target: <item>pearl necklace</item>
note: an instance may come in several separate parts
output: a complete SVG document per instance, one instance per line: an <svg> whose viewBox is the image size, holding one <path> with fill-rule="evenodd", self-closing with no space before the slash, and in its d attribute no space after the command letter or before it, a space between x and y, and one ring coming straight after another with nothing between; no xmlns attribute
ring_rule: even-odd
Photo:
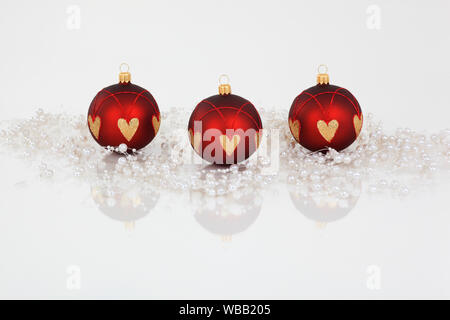
<svg viewBox="0 0 450 320"><path fill-rule="evenodd" d="M369 193L387 192L396 196L410 195L411 187L424 185L436 176L448 175L450 164L450 128L431 135L420 134L409 128L399 128L392 136L385 133L380 123L376 122L370 114L365 118L363 129L355 144L340 152L332 150L324 154L319 152L312 153L300 146L292 137L287 124L287 112L260 109L266 130L259 151L249 159L239 164L227 167L211 166L201 160L192 150L185 128L188 114L181 109L174 109L162 114L160 133L149 146L133 154L127 154L125 145L104 149L97 146L90 136L84 116L73 116L65 114L51 114L40 109L29 119L3 123L5 127L0 133L0 142L9 154L37 163L40 177L44 179L75 177L97 182L101 180L110 185L119 185L124 181L144 187L181 191L185 190L205 193L211 196L240 193L244 190L260 190L273 182L286 183L293 194L314 198L333 197L340 204L360 195L363 184Z"/></svg>

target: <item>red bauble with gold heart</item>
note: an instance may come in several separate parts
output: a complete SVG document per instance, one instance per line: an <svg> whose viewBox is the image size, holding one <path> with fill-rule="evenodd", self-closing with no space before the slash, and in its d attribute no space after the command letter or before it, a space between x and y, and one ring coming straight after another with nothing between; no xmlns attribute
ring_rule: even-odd
<svg viewBox="0 0 450 320"><path fill-rule="evenodd" d="M237 95L231 94L231 88L228 83L219 85L219 94L212 96L201 101L196 107L192 113L188 123L188 131L191 144L197 154L198 154L204 159L215 164L236 164L250 157L257 149L259 145L262 133L262 123L258 112L251 102Z"/></svg>
<svg viewBox="0 0 450 320"><path fill-rule="evenodd" d="M329 84L329 78L327 73L319 73L317 80L318 84L304 91L294 100L289 113L289 126L292 134L297 142L306 148L312 151L324 150L331 148L340 151L351 145L356 139L361 131L363 120L362 112L359 104L355 97L347 90L343 88Z"/></svg>
<svg viewBox="0 0 450 320"><path fill-rule="evenodd" d="M131 77L129 72L121 72L119 76L119 83L110 86L103 89L96 95L91 103L88 113L88 126L93 137L102 147L117 147L122 144L126 144L129 152L134 149L138 150L149 144L154 138L159 130L160 122L160 114L158 106L152 95L145 89L130 82Z"/></svg>

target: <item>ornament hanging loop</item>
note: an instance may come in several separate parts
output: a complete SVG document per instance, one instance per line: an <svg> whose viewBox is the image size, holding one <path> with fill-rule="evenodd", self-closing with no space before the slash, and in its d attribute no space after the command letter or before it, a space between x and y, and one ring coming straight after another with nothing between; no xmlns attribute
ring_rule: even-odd
<svg viewBox="0 0 450 320"><path fill-rule="evenodd" d="M130 67L129 66L127 63L121 63L119 67L119 71L122 73L129 72ZM126 68L125 70L123 69Z"/></svg>
<svg viewBox="0 0 450 320"><path fill-rule="evenodd" d="M323 85L324 84L329 84L329 80L328 69L327 65L323 64L322 64L318 66L317 84Z"/></svg>
<svg viewBox="0 0 450 320"><path fill-rule="evenodd" d="M323 64L320 64L318 67L318 73L321 74L326 74L328 73L328 69L327 65Z"/></svg>
<svg viewBox="0 0 450 320"><path fill-rule="evenodd" d="M122 83L129 83L131 80L131 75L129 71L130 68L128 64L126 63L122 63L121 65L120 63L119 69L120 73L119 74L119 82Z"/></svg>
<svg viewBox="0 0 450 320"><path fill-rule="evenodd" d="M229 83L230 81L229 76L225 74L223 74L219 76L219 94L222 95L226 95L231 94L231 87Z"/></svg>

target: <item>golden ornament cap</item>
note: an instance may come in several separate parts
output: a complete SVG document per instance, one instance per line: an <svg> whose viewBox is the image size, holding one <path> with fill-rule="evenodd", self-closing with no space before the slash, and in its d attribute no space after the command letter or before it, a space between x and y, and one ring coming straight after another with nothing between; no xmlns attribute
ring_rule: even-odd
<svg viewBox="0 0 450 320"><path fill-rule="evenodd" d="M224 74L222 74L219 78L219 88L218 86L219 91L219 95L227 95L231 94L231 87L229 83L230 81L228 75Z"/></svg>
<svg viewBox="0 0 450 320"><path fill-rule="evenodd" d="M327 72L328 72L328 68L326 65L322 64L318 66L317 84L323 85L324 84L329 84L329 76Z"/></svg>
<svg viewBox="0 0 450 320"><path fill-rule="evenodd" d="M129 65L126 63L122 63L119 68L120 71L119 76L119 82L122 83L129 83L131 80L131 75L129 71ZM126 68L124 72L124 67Z"/></svg>

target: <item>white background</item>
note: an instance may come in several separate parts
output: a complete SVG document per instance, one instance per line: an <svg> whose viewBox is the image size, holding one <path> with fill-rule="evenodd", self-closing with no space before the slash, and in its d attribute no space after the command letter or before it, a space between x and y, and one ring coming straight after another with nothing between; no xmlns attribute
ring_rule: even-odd
<svg viewBox="0 0 450 320"><path fill-rule="evenodd" d="M447 85L450 74L449 18L450 2L446 1L301 1L2 1L0 11L0 33L2 41L0 72L2 119L28 115L38 107L53 111L61 106L76 113L85 113L93 97L103 87L116 82L119 64L126 61L131 67L133 82L151 90L163 112L173 106L192 109L202 98L216 93L218 74L227 73L231 78L233 91L249 99L258 107L289 108L293 99L303 90L315 84L317 65L328 64L331 82L349 89L356 96L365 112L373 112L391 127L412 127L416 129L448 128L448 108ZM381 9L381 29L369 29L366 24L371 15L365 12L373 4ZM80 29L70 29L71 14L65 11L72 5L78 5L80 10Z"/></svg>
<svg viewBox="0 0 450 320"><path fill-rule="evenodd" d="M190 110L203 98L216 93L218 74L228 73L234 92L252 101L256 107L288 109L292 101L302 90L314 85L317 65L328 64L331 82L349 89L359 101L364 113L372 112L390 130L402 126L429 133L449 127L450 112L448 84L450 73L450 1L443 1L142 1L4 1L0 2L0 120L30 117L36 108L58 112L62 110L75 114L85 114L92 99L101 88L117 82L119 63L130 64L133 82L146 88L153 94L164 113L174 106ZM449 221L447 200L448 186L426 190L421 196L402 200L389 198L375 199L363 194L351 213L344 219L319 228L295 209L285 188L281 187L274 193L267 192L257 220L244 232L225 242L198 225L187 206L189 195L182 195L177 203L171 203L170 194L161 194L153 212L138 222L131 233L122 224L99 213L91 199L89 186L70 185L41 187L31 180L33 172L17 161L2 159L0 246L0 297L59 298L351 298L450 297ZM72 265L80 267L82 286L74 291L67 287L67 268ZM371 264L381 271L381 287L375 290L369 285ZM380 29L370 28L370 22L373 5L380 10ZM73 26L73 7L80 10L80 28Z"/></svg>

